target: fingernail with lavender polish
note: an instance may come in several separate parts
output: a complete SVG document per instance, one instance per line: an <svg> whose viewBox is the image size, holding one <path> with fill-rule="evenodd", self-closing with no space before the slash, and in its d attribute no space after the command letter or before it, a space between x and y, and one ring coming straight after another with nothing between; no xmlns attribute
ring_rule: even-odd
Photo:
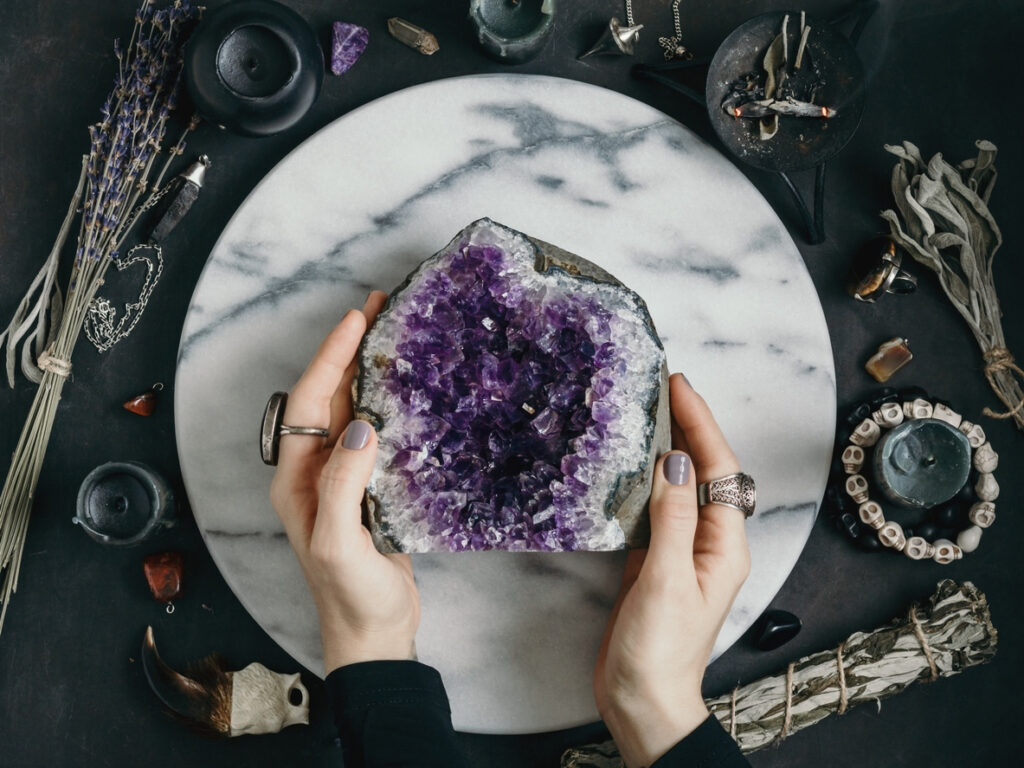
<svg viewBox="0 0 1024 768"><path fill-rule="evenodd" d="M689 458L686 454L680 453L673 453L668 455L663 463L663 469L664 475L668 482L674 485L685 485L689 480L691 463Z"/></svg>
<svg viewBox="0 0 1024 768"><path fill-rule="evenodd" d="M371 426L367 422L360 420L355 420L350 423L347 428L341 445L346 449L351 450L360 450L365 447L369 440L371 432Z"/></svg>

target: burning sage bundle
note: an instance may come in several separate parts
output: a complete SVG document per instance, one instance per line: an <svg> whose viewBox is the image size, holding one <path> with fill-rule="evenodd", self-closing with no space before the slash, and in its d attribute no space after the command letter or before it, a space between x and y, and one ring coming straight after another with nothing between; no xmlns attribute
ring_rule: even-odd
<svg viewBox="0 0 1024 768"><path fill-rule="evenodd" d="M942 288L953 305L966 321L981 348L987 381L1008 410L999 414L985 407L984 414L998 419L1013 418L1018 429L1024 429L1024 392L1018 379L1024 382L1024 373L1006 347L992 266L994 254L1002 242L1001 232L987 206L997 177L995 166L996 146L989 141L977 141L978 155L953 167L937 153L926 164L917 146L906 141L900 146L885 145L885 149L900 159L894 168L891 182L897 210L886 210L881 214L890 227L891 237L917 260L937 273Z"/></svg>
<svg viewBox="0 0 1024 768"><path fill-rule="evenodd" d="M865 702L879 702L899 693L915 682L930 682L990 661L996 653L997 633L991 622L986 596L968 581L961 585L945 579L924 606L912 606L907 615L873 631L854 633L837 647L793 661L784 672L744 685L725 695L706 700L709 710L736 740L743 752L751 752L776 743L788 736L835 713L842 714L850 707ZM562 755L561 768L622 768L623 763L612 741L569 750Z"/></svg>
<svg viewBox="0 0 1024 768"><path fill-rule="evenodd" d="M183 43L201 9L187 0L176 0L167 8L156 10L151 0L144 0L136 14L134 30L127 46L114 42L118 67L111 93L101 107L101 121L89 127L90 151L83 159L77 186L54 246L0 339L0 351L4 351L8 383L13 386L17 344L21 343L21 368L28 378L39 385L13 455L0 498L0 603L0 629L17 582L31 506L64 384L72 371L71 356L98 290L110 265L117 266L120 250L139 215L160 197L162 180L173 157L182 153L184 136L168 151L159 173L153 173L179 93ZM63 299L55 281L61 253L76 216L80 216L77 241L67 292Z"/></svg>

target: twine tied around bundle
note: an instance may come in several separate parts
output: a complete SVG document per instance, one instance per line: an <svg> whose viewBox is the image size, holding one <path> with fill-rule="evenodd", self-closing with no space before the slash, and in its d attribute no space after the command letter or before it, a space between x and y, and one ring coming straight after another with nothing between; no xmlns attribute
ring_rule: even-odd
<svg viewBox="0 0 1024 768"><path fill-rule="evenodd" d="M1015 405L1008 397L1007 398L995 380L995 374L1005 372L1018 377L1024 382L1024 371L1016 363L1013 356L1007 348L1002 346L996 346L984 353L983 358L986 364L984 370L985 375L990 385L1000 399L1009 410L1003 413L999 413L986 406L982 412L987 416L998 419L1014 418L1024 407L1024 397L1020 397Z"/></svg>
<svg viewBox="0 0 1024 768"><path fill-rule="evenodd" d="M72 368L71 360L62 359L51 354L52 346L43 351L39 357L37 363L39 368L44 371L48 371L64 379L69 378Z"/></svg>

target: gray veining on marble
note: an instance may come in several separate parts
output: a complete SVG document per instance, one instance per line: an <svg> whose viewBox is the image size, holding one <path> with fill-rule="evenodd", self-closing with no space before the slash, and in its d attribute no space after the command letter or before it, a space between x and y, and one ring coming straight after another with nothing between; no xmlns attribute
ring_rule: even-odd
<svg viewBox="0 0 1024 768"><path fill-rule="evenodd" d="M825 484L833 437L835 392L830 342L814 288L788 233L755 188L715 150L660 112L614 92L563 79L497 74L440 81L387 96L337 120L295 150L249 196L218 241L194 295L181 340L175 399L178 444L186 489L209 549L227 581L254 618L300 663L322 672L315 609L267 495L272 471L259 462L256 427L270 392L291 387L323 337L348 308L361 306L370 287L392 290L420 260L439 249L468 222L486 216L591 259L645 297L674 370L682 370L709 402L746 470L757 478L761 514L748 522L753 571L716 643L716 656L736 640L772 599L803 549ZM550 730L596 720L589 676L621 571L623 553L521 554L418 555L414 558L424 611L417 643L421 660L442 670L457 729L504 734Z"/></svg>

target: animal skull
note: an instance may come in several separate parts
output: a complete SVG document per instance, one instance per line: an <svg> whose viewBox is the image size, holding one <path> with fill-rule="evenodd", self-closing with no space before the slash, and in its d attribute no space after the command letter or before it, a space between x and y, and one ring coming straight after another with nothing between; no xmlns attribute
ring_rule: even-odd
<svg viewBox="0 0 1024 768"><path fill-rule="evenodd" d="M879 530L878 535L881 542L887 547L898 550L902 550L906 543L906 538L900 525L892 520L884 524Z"/></svg>
<svg viewBox="0 0 1024 768"><path fill-rule="evenodd" d="M866 479L861 474L852 474L846 480L845 485L845 489L848 495L852 497L855 502L859 504L868 500L869 490Z"/></svg>
<svg viewBox="0 0 1024 768"><path fill-rule="evenodd" d="M962 416L948 407L940 403L933 405L933 412L932 417L948 423L957 429L962 421Z"/></svg>
<svg viewBox="0 0 1024 768"><path fill-rule="evenodd" d="M887 427L889 428L897 426L903 422L904 418L903 410L899 403L891 402L884 404L876 411L872 415L872 419L881 427Z"/></svg>
<svg viewBox="0 0 1024 768"><path fill-rule="evenodd" d="M297 724L309 724L309 697L307 689L301 682L299 673L287 674L273 672L255 661L242 669L232 673L230 735L276 733L286 727Z"/></svg>
<svg viewBox="0 0 1024 768"><path fill-rule="evenodd" d="M987 528L991 526L996 519L995 505L989 501L979 501L972 505L969 511L968 517L972 523L982 528Z"/></svg>
<svg viewBox="0 0 1024 768"><path fill-rule="evenodd" d="M961 548L952 542L946 539L938 539L933 544L935 551L932 559L936 562L942 564L948 564L954 561L962 558L963 554Z"/></svg>
<svg viewBox="0 0 1024 768"><path fill-rule="evenodd" d="M875 445L880 436L881 432L879 425L872 418L865 418L858 426L850 436L850 442L861 447L869 447Z"/></svg>
<svg viewBox="0 0 1024 768"><path fill-rule="evenodd" d="M903 408L904 416L908 419L916 419L931 418L933 413L933 407L931 403L921 398L918 398L912 401L907 401L903 403Z"/></svg>
<svg viewBox="0 0 1024 768"><path fill-rule="evenodd" d="M982 427L964 419L959 426L960 431L964 433L967 437L970 445L972 449L976 449L986 442L986 437Z"/></svg>
<svg viewBox="0 0 1024 768"><path fill-rule="evenodd" d="M865 460L865 452L860 446L854 445L848 445L844 450L841 456L841 460L845 471L850 474L859 472Z"/></svg>
<svg viewBox="0 0 1024 768"><path fill-rule="evenodd" d="M904 549L904 553L912 559L916 560L929 559L933 557L935 549L933 545L925 539L919 536L915 536L907 539Z"/></svg>
<svg viewBox="0 0 1024 768"><path fill-rule="evenodd" d="M989 473L981 473L975 485L975 492L980 500L990 502L995 501L999 495L999 486L993 475Z"/></svg>
<svg viewBox="0 0 1024 768"><path fill-rule="evenodd" d="M987 441L975 450L973 458L973 466L978 472L985 473L991 473L998 467L998 455Z"/></svg>
<svg viewBox="0 0 1024 768"><path fill-rule="evenodd" d="M875 529L881 528L885 524L884 514L881 506L875 501L869 500L860 504L858 512L860 519L867 525Z"/></svg>

